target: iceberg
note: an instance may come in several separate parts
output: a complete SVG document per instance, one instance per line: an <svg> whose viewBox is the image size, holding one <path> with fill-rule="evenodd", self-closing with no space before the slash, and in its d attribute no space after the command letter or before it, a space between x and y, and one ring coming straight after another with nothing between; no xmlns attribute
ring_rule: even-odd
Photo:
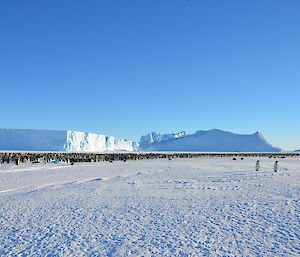
<svg viewBox="0 0 300 257"><path fill-rule="evenodd" d="M138 144L130 140L126 140L110 136L99 134L66 130L61 131L57 130L47 130L25 129L0 129L0 150L33 151L59 151L78 152L76 151L95 152L120 151L134 151L138 150Z"/></svg>
<svg viewBox="0 0 300 257"><path fill-rule="evenodd" d="M172 134L161 134L156 132L152 132L145 136L142 136L140 140L140 151L184 151L227 152L234 152L238 151L245 152L280 152L281 148L274 147L268 143L261 133L257 132L253 134L245 135L236 134L229 132L216 129L210 130L200 130L193 134L187 134L183 132Z"/></svg>

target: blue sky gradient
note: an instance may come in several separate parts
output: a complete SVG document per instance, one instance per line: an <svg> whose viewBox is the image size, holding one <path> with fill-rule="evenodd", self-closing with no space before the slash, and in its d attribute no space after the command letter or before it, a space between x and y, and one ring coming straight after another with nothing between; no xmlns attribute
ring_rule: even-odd
<svg viewBox="0 0 300 257"><path fill-rule="evenodd" d="M299 117L300 81L300 0L225 0L188 1L180 0L96 0L83 1L31 0L23 1L5 0L0 2L0 80L1 98L0 105L2 112L0 128L67 129L94 132L130 139L138 140L140 136L151 131L168 132L186 131L192 134L195 130L217 128L243 134L259 131L274 145L289 150L300 149L300 121Z"/></svg>

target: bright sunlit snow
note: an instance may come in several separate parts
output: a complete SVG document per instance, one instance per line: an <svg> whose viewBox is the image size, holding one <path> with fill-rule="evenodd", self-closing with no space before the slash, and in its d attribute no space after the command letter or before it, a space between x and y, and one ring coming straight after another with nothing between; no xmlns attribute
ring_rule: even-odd
<svg viewBox="0 0 300 257"><path fill-rule="evenodd" d="M19 255L98 256L192 256L273 256L296 256L300 254L299 225L300 160L295 158L279 159L279 173L272 172L275 159L260 158L261 166L260 172L255 171L256 158L249 158L233 160L229 158L198 158L200 159L154 160L130 161L124 162L83 163L72 166L65 164L22 164L18 166L10 164L0 165L0 255Z"/></svg>

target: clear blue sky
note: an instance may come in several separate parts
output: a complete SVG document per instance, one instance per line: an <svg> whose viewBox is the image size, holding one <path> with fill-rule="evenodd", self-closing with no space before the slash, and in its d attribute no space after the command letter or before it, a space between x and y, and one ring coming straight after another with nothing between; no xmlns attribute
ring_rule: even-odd
<svg viewBox="0 0 300 257"><path fill-rule="evenodd" d="M13 128L66 129L101 133L136 140L142 135L151 131L174 132L186 130L189 134L201 129L217 128L238 133L262 132L268 141L287 150L300 149L300 0L112 0L69 0L18 0L1 0L0 5L0 106L2 111L0 128Z"/></svg>

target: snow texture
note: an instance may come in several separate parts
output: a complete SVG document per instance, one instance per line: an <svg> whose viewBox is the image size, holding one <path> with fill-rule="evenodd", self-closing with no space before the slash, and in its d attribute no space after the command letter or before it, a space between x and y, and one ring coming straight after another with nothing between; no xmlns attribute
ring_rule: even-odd
<svg viewBox="0 0 300 257"><path fill-rule="evenodd" d="M163 135L153 132L145 136L142 136L140 140L140 150L143 151L199 151L222 152L232 152L236 151L247 152L278 152L282 149L274 147L267 142L261 133L257 132L249 135L241 135L216 129L206 131L200 130L193 134L186 135L184 131L176 134L167 134Z"/></svg>
<svg viewBox="0 0 300 257"><path fill-rule="evenodd" d="M300 187L300 160L296 158L279 159L280 170L276 173L272 172L275 159L260 158L261 168L257 173L254 168L257 159L249 158L233 160L229 158L198 158L200 159L152 160L105 163L82 163L72 166L65 164L22 164L18 166L7 164L0 165L0 256L7 256L299 256L300 252L299 224L300 220Z"/></svg>
<svg viewBox="0 0 300 257"><path fill-rule="evenodd" d="M98 134L82 132L72 131L41 130L28 129L0 129L0 150L15 150L38 151L96 151L100 152L109 151L137 151L138 145L132 141L120 139L115 137Z"/></svg>

